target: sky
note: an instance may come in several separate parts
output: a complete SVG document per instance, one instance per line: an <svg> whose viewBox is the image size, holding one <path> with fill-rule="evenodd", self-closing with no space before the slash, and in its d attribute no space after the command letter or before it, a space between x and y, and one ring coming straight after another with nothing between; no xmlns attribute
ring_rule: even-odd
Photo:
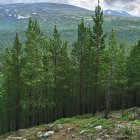
<svg viewBox="0 0 140 140"><path fill-rule="evenodd" d="M104 10L109 9L120 10L124 10L128 12L133 15L140 16L140 0L100 0L100 4ZM26 3L43 2L49 2L60 3L69 4L81 7L92 10L94 10L94 9L97 4L97 0L9 0L11 1L7 0L0 0L0 4L15 3Z"/></svg>

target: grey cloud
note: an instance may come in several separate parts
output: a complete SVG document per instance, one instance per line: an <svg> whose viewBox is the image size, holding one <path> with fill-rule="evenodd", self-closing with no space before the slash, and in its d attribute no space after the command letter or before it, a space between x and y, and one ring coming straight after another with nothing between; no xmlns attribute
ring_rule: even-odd
<svg viewBox="0 0 140 140"><path fill-rule="evenodd" d="M111 6L114 5L112 6L119 4L120 6L132 4L130 3L136 3L138 1L136 0L126 0L128 1L122 0L104 0L106 3L107 4Z"/></svg>
<svg viewBox="0 0 140 140"><path fill-rule="evenodd" d="M104 1L108 4L113 4L117 2L126 3L130 2L134 2L138 0L106 0Z"/></svg>
<svg viewBox="0 0 140 140"><path fill-rule="evenodd" d="M140 0L100 0L100 3L103 9L108 9L108 8L112 9L125 10L135 15L136 15L140 16L140 8L139 10L140 4ZM49 2L62 3L74 5L85 8L89 9L94 10L94 9L97 4L97 1L99 0L9 0L11 1L7 0L1 0L0 3L21 3L38 2Z"/></svg>
<svg viewBox="0 0 140 140"><path fill-rule="evenodd" d="M50 2L63 3L67 3L70 1L68 0L9 0L11 1L7 0L0 0L0 3L4 4L5 3L25 3L38 2Z"/></svg>
<svg viewBox="0 0 140 140"><path fill-rule="evenodd" d="M125 10L135 15L140 16L140 9L139 11L140 4L140 0L104 0L106 4L110 7L113 7L114 9Z"/></svg>

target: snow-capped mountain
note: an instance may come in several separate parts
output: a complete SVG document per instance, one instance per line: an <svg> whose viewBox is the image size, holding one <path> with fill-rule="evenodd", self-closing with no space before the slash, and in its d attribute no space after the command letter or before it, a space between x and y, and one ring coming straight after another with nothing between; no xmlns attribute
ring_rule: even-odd
<svg viewBox="0 0 140 140"><path fill-rule="evenodd" d="M104 14L110 16L114 16L127 17L134 17L134 16L125 11L118 10L114 10L108 9L104 11Z"/></svg>

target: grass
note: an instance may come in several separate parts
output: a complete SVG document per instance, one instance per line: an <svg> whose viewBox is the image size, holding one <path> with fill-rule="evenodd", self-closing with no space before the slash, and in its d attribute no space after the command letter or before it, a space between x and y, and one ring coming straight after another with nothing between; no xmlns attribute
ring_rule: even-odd
<svg viewBox="0 0 140 140"><path fill-rule="evenodd" d="M132 123L138 125L140 125L140 120L135 120L130 123Z"/></svg>
<svg viewBox="0 0 140 140"><path fill-rule="evenodd" d="M123 133L127 135L131 136L133 131L132 129L133 128L129 126L125 126L122 130Z"/></svg>
<svg viewBox="0 0 140 140"><path fill-rule="evenodd" d="M109 119L104 119L104 116L102 112L101 113L97 113L96 116L89 114L67 118L63 118L58 120L53 123L50 124L37 126L29 129L26 129L26 131L20 132L21 131L13 132L9 133L0 138L5 138L12 135L13 137L15 136L19 137L17 136L25 137L27 140L29 136L32 139L37 139L36 137L36 133L42 131L42 132L53 131L55 132L54 136L59 137L57 136L61 137L62 135L62 140L71 140L72 135L79 139L76 140L82 140L82 137L87 137L83 140L94 140L98 138L103 139L105 138L105 135L109 136L110 138L115 140L116 138L121 139L137 140L139 136L140 128L140 120L138 117L137 120L133 120L133 115L130 114L132 113L129 108L128 110L125 110L125 114L122 118L121 115L122 111L114 111L109 115ZM102 126L102 129L100 130L96 130L95 127L97 126ZM74 128L69 132L68 134L68 130L70 128ZM80 133L84 131L84 133L82 134ZM61 125L61 129L60 127Z"/></svg>

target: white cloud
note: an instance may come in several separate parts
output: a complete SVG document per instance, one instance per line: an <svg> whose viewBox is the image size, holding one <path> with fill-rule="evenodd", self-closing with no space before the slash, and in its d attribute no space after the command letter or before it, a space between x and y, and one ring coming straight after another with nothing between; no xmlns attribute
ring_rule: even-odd
<svg viewBox="0 0 140 140"><path fill-rule="evenodd" d="M122 0L115 0L117 1L112 1L110 5L108 2L108 6L111 8L120 10L124 10L134 15L139 16L140 16L140 7L139 9L140 5L140 0L127 0L127 2Z"/></svg>
<svg viewBox="0 0 140 140"><path fill-rule="evenodd" d="M98 0L71 0L73 1L69 1L69 4L75 5L81 7L92 10L94 10L96 5L98 4L97 1ZM104 1L101 1L100 4L104 9L107 9L108 7Z"/></svg>
<svg viewBox="0 0 140 140"><path fill-rule="evenodd" d="M7 0L1 0L0 3L28 3L43 2L49 2L58 3L62 3L69 4L81 7L92 10L94 10L96 5L97 5L97 0L9 0L11 1ZM107 8L108 7L104 1L105 0L102 0L100 3L102 7Z"/></svg>
<svg viewBox="0 0 140 140"><path fill-rule="evenodd" d="M140 16L140 8L139 10L140 4L140 0L128 0L127 2L123 0L117 0L115 1L111 0L111 3L110 0L100 0L100 4L104 10L107 9L112 9L125 10L135 15ZM11 1L7 0L1 0L0 3L28 3L43 2L47 2L62 3L69 4L85 8L92 10L94 10L96 5L97 5L97 0L9 0Z"/></svg>

